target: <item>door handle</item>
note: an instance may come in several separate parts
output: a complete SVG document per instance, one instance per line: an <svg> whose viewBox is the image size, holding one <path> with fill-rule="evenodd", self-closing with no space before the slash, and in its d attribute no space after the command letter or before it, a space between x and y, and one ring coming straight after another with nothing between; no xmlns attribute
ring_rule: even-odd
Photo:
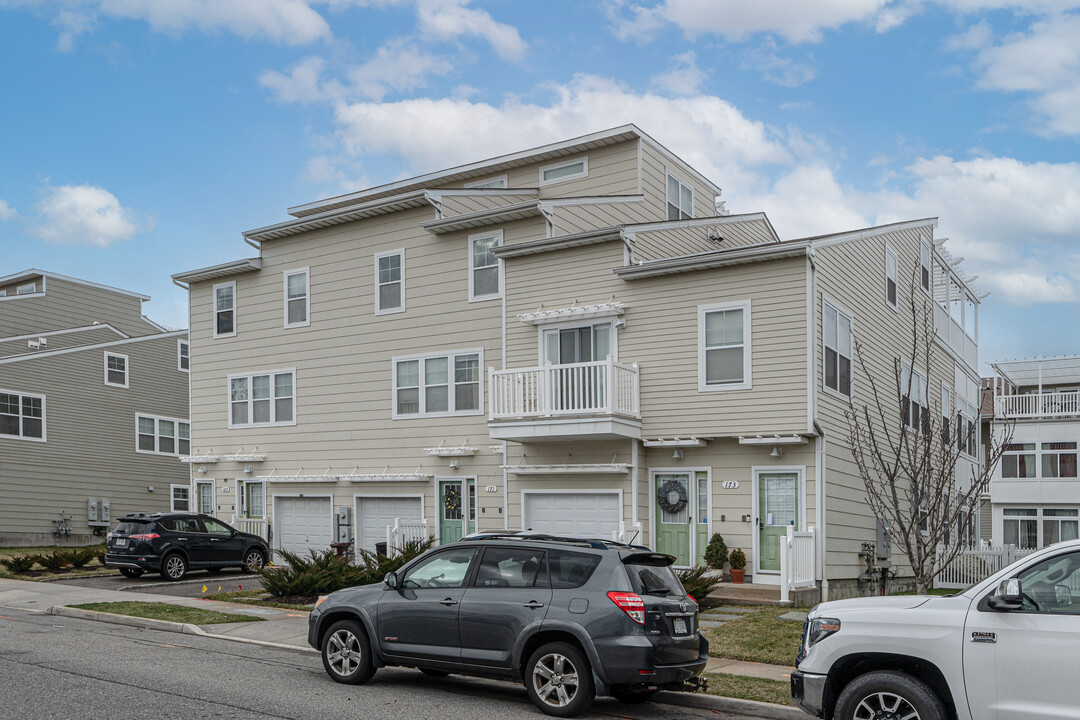
<svg viewBox="0 0 1080 720"><path fill-rule="evenodd" d="M524 604L524 607L532 609L536 609L544 607L544 603L539 603L535 601L531 601Z"/></svg>
<svg viewBox="0 0 1080 720"><path fill-rule="evenodd" d="M458 601L448 597L439 602L443 605L449 607L458 604Z"/></svg>

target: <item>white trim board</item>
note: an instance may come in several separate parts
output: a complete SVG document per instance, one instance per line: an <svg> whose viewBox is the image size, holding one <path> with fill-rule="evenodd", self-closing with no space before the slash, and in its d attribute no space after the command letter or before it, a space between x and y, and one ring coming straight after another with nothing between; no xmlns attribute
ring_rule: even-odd
<svg viewBox="0 0 1080 720"><path fill-rule="evenodd" d="M41 337L49 337L66 334L82 332L100 329L106 329L111 330L124 339L132 337L107 323L94 324L94 325L42 332L16 336L0 337L0 343L7 342L25 340L32 340Z"/></svg>
<svg viewBox="0 0 1080 720"><path fill-rule="evenodd" d="M165 333L128 338L89 345L47 351L43 351L22 355L0 358L0 364L34 360L46 357L52 357L65 354L114 347L133 343L173 337L185 337L189 334L187 330L182 330Z"/></svg>

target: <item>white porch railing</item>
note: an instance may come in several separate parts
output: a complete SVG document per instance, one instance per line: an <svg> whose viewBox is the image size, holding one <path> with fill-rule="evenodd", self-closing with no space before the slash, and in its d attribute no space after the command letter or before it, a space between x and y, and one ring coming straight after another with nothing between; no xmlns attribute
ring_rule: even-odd
<svg viewBox="0 0 1080 720"><path fill-rule="evenodd" d="M588 414L611 414L640 418L639 370L637 363L630 365L615 362L610 356L603 361L534 367L499 371L489 367L489 419L541 417Z"/></svg>
<svg viewBox="0 0 1080 720"><path fill-rule="evenodd" d="M789 602L791 590L816 586L816 537L814 527L804 532L796 532L793 526L788 526L786 535L780 538L780 602Z"/></svg>
<svg viewBox="0 0 1080 720"><path fill-rule="evenodd" d="M394 557L399 556L407 544L415 542L426 542L430 536L426 520L418 521L406 521L396 518L393 525L387 527L387 557Z"/></svg>
<svg viewBox="0 0 1080 720"><path fill-rule="evenodd" d="M1080 416L1080 392L1051 392L1043 393L1004 395L995 397L995 416L999 418L1048 418Z"/></svg>
<svg viewBox="0 0 1080 720"><path fill-rule="evenodd" d="M964 548L950 563L944 563L942 559L952 551L947 547L939 549L937 563L940 568L932 584L938 588L965 589L987 578L1010 564L1035 551L1010 545L1002 547L985 546Z"/></svg>
<svg viewBox="0 0 1080 720"><path fill-rule="evenodd" d="M239 518L233 514L230 524L239 531L256 535L267 540L266 527L266 520L263 518Z"/></svg>
<svg viewBox="0 0 1080 720"><path fill-rule="evenodd" d="M641 544L642 540L642 526L638 524L627 525L624 521L620 521L618 530L612 531L612 541L630 544Z"/></svg>
<svg viewBox="0 0 1080 720"><path fill-rule="evenodd" d="M972 368L978 367L977 346L973 338L972 339L940 303L934 302L934 325L938 335L948 346Z"/></svg>

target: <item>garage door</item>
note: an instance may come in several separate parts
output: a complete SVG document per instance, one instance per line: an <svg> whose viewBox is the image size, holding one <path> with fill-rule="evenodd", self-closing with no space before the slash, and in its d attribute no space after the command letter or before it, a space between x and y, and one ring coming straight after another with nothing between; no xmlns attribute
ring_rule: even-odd
<svg viewBox="0 0 1080 720"><path fill-rule="evenodd" d="M613 531L618 531L621 518L618 493L526 493L524 497L524 527L535 531L574 537L610 539Z"/></svg>
<svg viewBox="0 0 1080 720"><path fill-rule="evenodd" d="M277 514L275 525L276 536L273 543L275 549L281 549L306 556L310 550L328 550L332 541L332 527L331 502L330 498L302 498L282 497L275 500L275 510Z"/></svg>
<svg viewBox="0 0 1080 720"><path fill-rule="evenodd" d="M358 498L356 512L359 524L356 532L359 548L371 551L375 551L375 542L386 542L386 527L393 525L395 519L414 521L423 520L422 501L420 497L390 497L388 498Z"/></svg>

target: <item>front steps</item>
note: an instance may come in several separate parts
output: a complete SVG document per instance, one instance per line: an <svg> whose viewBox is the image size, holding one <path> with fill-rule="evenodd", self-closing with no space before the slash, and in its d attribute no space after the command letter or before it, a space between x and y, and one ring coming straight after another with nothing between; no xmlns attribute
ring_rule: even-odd
<svg viewBox="0 0 1080 720"><path fill-rule="evenodd" d="M786 606L807 607L818 603L819 593L817 588L807 588L790 591L790 602L780 602L780 589L777 585L746 583L741 584L725 582L718 585L708 597L709 602L722 606L727 605L765 606Z"/></svg>

